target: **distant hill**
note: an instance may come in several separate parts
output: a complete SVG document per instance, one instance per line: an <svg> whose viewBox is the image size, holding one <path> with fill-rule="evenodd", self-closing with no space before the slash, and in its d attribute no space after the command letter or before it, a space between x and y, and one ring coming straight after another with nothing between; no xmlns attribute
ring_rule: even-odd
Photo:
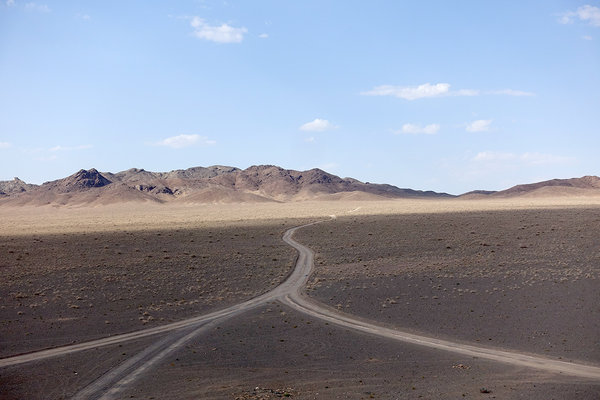
<svg viewBox="0 0 600 400"><path fill-rule="evenodd" d="M556 179L535 183L518 185L502 191L496 192L495 196L511 197L515 196L530 195L575 195L600 194L600 177L594 176L585 176L580 178L562 179Z"/></svg>
<svg viewBox="0 0 600 400"><path fill-rule="evenodd" d="M474 191L466 193L460 196L464 198L483 198L487 197L498 198L527 197L555 197L578 196L600 196L600 177L596 176L585 176L580 178L560 179L555 179L529 184L521 184L502 191Z"/></svg>
<svg viewBox="0 0 600 400"><path fill-rule="evenodd" d="M0 181L0 205L99 205L126 202L140 202L163 203L175 202L195 204L220 203L243 203L342 200L358 200L363 201L406 198L425 199L448 198L458 197L444 193L399 188L393 185L365 183L352 178L342 178L319 169L300 171L286 169L271 165L252 166L246 169L218 165L207 167L198 167L167 172L153 172L135 168L116 173L100 172L95 169L81 170L65 178L38 185L28 184L17 178L10 181ZM489 191L477 190L458 196L467 199L529 197L586 196L600 196L600 178L596 176L585 176L580 178L556 179L535 183L518 185L502 191Z"/></svg>
<svg viewBox="0 0 600 400"><path fill-rule="evenodd" d="M0 198L11 195L23 192L34 189L37 185L28 184L16 177L10 181L0 181Z"/></svg>
<svg viewBox="0 0 600 400"><path fill-rule="evenodd" d="M54 191L57 193L67 193L83 191L89 189L102 187L111 184L112 182L106 178L95 169L85 170L82 169L76 173L66 178L44 184L43 187L50 191Z"/></svg>
<svg viewBox="0 0 600 400"><path fill-rule="evenodd" d="M0 183L0 204L13 205L48 205L106 204L122 202L142 202L231 203L254 202L280 202L310 200L358 199L367 200L398 198L437 198L454 197L448 194L399 188L391 185L364 183L352 178L342 178L318 169L303 171L290 170L270 165L253 166L243 170L233 167L222 166L198 167L167 172L153 172L142 169L131 169L117 173L99 172L95 169L81 170L68 177L38 185L27 184L17 179Z"/></svg>

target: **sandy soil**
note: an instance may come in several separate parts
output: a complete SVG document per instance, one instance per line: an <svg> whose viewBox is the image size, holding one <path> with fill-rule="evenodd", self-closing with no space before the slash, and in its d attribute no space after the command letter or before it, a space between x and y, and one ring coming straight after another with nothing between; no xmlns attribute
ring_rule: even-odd
<svg viewBox="0 0 600 400"><path fill-rule="evenodd" d="M592 205L600 206L600 197L570 197L506 199L466 200L461 199L427 200L402 199L385 201L309 201L284 203L214 204L180 205L176 204L158 205L150 203L123 203L116 205L89 207L82 206L60 207L47 206L33 207L0 207L0 236L28 235L29 234L108 231L162 229L169 227L181 229L187 228L256 225L265 220L299 218L326 218L331 215L374 215L457 212L474 211L527 209L539 208L546 209L572 207L580 208Z"/></svg>
<svg viewBox="0 0 600 400"><path fill-rule="evenodd" d="M2 274L0 287L0 355L5 356L131 331L185 318L237 303L267 291L282 281L292 268L296 256L294 250L281 241L282 233L297 222L272 220L261 225L215 228L144 230L109 232L0 236L0 270Z"/></svg>
<svg viewBox="0 0 600 400"><path fill-rule="evenodd" d="M532 210L358 217L346 217L307 228L297 233L296 238L316 251L316 272L309 283L309 295L343 311L421 333L537 353L568 360L600 361L600 252L597 242L600 235L600 208L584 209Z"/></svg>

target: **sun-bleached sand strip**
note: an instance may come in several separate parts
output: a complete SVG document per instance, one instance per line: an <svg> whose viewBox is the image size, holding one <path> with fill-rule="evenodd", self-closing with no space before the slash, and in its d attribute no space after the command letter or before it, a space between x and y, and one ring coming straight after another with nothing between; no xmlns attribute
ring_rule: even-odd
<svg viewBox="0 0 600 400"><path fill-rule="evenodd" d="M379 201L351 201L347 200L327 201L307 201L283 203L196 204L175 204L125 203L92 207L55 207L51 206L33 207L0 207L0 236L19 235L159 229L207 227L261 224L276 220L289 219L326 218L332 215L369 215L435 213L481 211L557 208L575 208L600 207L600 197L563 197L545 198L492 199L471 200L457 199L402 199Z"/></svg>

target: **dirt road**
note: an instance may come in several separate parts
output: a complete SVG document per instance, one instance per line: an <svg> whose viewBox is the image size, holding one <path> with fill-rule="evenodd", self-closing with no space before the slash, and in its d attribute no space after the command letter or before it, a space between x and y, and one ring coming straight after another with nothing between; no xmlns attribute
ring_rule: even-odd
<svg viewBox="0 0 600 400"><path fill-rule="evenodd" d="M111 399L118 398L119 393L139 376L165 357L178 349L190 340L219 322L228 319L269 302L278 301L296 310L328 322L365 333L403 342L509 364L528 367L555 373L596 380L600 380L600 367L596 366L558 361L539 356L449 341L410 333L381 326L375 323L350 316L308 298L302 291L314 266L312 250L291 239L295 231L311 224L291 228L283 235L283 240L298 251L298 259L294 270L283 283L267 293L242 303L219 311L166 325L110 337L89 342L0 359L0 367L4 367L63 355L84 350L128 341L161 333L170 332L167 336L121 365L108 372L76 395L74 399Z"/></svg>

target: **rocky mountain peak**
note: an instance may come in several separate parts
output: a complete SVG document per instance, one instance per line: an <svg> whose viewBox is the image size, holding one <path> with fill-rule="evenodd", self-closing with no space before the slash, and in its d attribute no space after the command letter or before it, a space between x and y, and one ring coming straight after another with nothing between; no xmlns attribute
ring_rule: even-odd
<svg viewBox="0 0 600 400"><path fill-rule="evenodd" d="M62 186L67 189L84 189L98 187L102 187L107 185L112 182L110 181L94 168L88 170L82 169L70 176L62 180Z"/></svg>

